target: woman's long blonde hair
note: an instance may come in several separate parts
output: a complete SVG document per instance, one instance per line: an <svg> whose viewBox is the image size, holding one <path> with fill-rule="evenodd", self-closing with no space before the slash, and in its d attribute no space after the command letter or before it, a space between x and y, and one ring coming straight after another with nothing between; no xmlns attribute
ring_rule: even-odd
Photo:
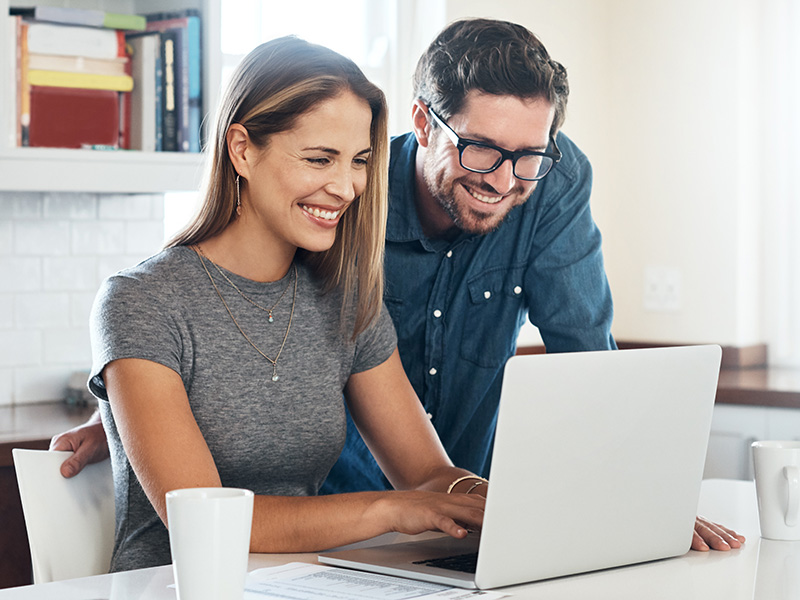
<svg viewBox="0 0 800 600"><path fill-rule="evenodd" d="M186 227L167 243L167 248L199 243L220 233L236 218L236 174L228 152L226 134L230 125L237 122L246 128L252 142L263 149L269 141L269 136L292 128L299 117L325 101L349 91L367 102L372 112L371 148L366 189L342 216L333 246L328 250L316 253L300 251L299 255L323 281L325 291L340 289L343 295L342 317L357 303L353 339L377 319L381 307L383 291L383 259L387 210L388 170L388 141L387 108L384 93L368 80L355 63L333 51L290 36L270 41L257 47L239 65L221 102L215 126L205 150L210 153L203 189L204 195L199 212Z"/></svg>

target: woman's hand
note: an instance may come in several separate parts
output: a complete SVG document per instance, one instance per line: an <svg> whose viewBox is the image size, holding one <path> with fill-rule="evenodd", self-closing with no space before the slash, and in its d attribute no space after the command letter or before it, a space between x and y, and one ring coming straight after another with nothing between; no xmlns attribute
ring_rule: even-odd
<svg viewBox="0 0 800 600"><path fill-rule="evenodd" d="M712 522L702 517L696 517L695 528L691 548L694 550L705 552L711 549L722 551L728 551L733 548L739 548L745 541L745 537L728 528Z"/></svg>
<svg viewBox="0 0 800 600"><path fill-rule="evenodd" d="M60 471L63 477L68 478L75 476L87 465L103 461L109 457L109 450L105 433L100 419L99 412L95 411L87 422L74 428L53 437L50 443L49 450L72 451L73 455L68 458L61 464Z"/></svg>
<svg viewBox="0 0 800 600"><path fill-rule="evenodd" d="M395 491L383 494L373 507L377 519L383 523L387 523L392 531L413 535L427 531L440 531L456 538L464 538L469 530L479 530L482 526L484 513L485 499L480 495L450 494L438 492L412 491Z"/></svg>

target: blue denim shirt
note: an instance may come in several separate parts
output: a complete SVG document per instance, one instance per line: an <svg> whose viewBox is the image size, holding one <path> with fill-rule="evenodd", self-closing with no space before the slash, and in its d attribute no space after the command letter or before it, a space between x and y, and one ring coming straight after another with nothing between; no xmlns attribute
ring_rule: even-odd
<svg viewBox="0 0 800 600"><path fill-rule="evenodd" d="M612 317L612 301L601 254L601 235L591 216L589 203L592 175L588 158L561 132L557 141L564 157L540 183L526 203L513 209L496 231L483 235L463 234L451 241L426 238L415 210L415 160L417 143L412 133L392 140L390 168L390 200L386 244L386 304L397 329L399 354L407 374L454 464L487 477L505 361L515 353L517 337L526 315L539 330L548 352L612 349L616 347L610 332ZM349 417L346 447L323 487L323 493L389 488Z"/></svg>

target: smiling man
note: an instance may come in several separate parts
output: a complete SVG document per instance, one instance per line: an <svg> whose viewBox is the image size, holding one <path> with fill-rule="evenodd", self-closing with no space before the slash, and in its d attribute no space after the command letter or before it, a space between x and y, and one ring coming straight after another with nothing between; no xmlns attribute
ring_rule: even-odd
<svg viewBox="0 0 800 600"><path fill-rule="evenodd" d="M497 229L511 209L526 202L538 183L562 157L555 146L552 152L547 152L549 130L553 121L554 109L548 101L541 98L531 99L492 95L473 89L467 94L462 111L449 120L467 137L462 137L431 108L419 100L415 104L413 113L416 137L420 145L416 154L417 170L426 185L418 187L418 213L425 234L430 237L446 237L462 231L484 234ZM494 144L496 139L505 139L523 150L511 151ZM430 122L442 128L444 135L430 135Z"/></svg>
<svg viewBox="0 0 800 600"><path fill-rule="evenodd" d="M569 90L565 68L550 58L541 42L523 26L503 21L472 19L455 22L443 30L420 59L415 75L415 100L412 107L412 132L394 139L391 148L390 203L386 245L386 303L395 323L403 366L454 463L487 477L504 365L515 352L517 336L526 316L538 327L548 352L613 349L612 302L601 255L601 236L590 214L591 168L586 156L561 132ZM388 486L351 423L345 451L325 484L328 492Z"/></svg>

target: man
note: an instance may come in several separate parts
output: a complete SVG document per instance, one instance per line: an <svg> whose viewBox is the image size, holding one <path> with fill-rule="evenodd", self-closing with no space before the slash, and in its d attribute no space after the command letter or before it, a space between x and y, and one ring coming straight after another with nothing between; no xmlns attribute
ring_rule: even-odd
<svg viewBox="0 0 800 600"><path fill-rule="evenodd" d="M586 156L561 132L569 90L565 68L550 57L542 43L527 29L511 22L471 18L448 25L419 60L415 76L415 100L412 107L413 132L392 140L390 172L390 201L386 243L386 302L398 332L398 345L404 368L454 464L488 477L504 364L515 351L516 339L526 316L538 327L548 352L601 350L617 348L611 335L612 301L602 262L601 236L590 214L591 168ZM349 419L346 447L321 491L327 493L382 489L390 487ZM737 548L744 538L699 518L693 547L700 550ZM54 438L51 448L79 448L85 435L98 437L98 425ZM96 442L61 469L67 476L86 463L108 453Z"/></svg>
<svg viewBox="0 0 800 600"><path fill-rule="evenodd" d="M386 303L395 323L403 366L454 463L487 477L504 365L515 350L517 336L527 314L539 329L548 352L615 349L611 335L612 301L602 262L600 234L590 215L591 168L584 154L559 130L564 120L568 91L566 69L551 59L541 42L523 26L494 20L466 20L451 24L436 38L419 61L414 80L416 97L412 109L413 132L394 139L391 147L390 202L386 249ZM389 487L350 422L347 447L322 490L341 492Z"/></svg>

